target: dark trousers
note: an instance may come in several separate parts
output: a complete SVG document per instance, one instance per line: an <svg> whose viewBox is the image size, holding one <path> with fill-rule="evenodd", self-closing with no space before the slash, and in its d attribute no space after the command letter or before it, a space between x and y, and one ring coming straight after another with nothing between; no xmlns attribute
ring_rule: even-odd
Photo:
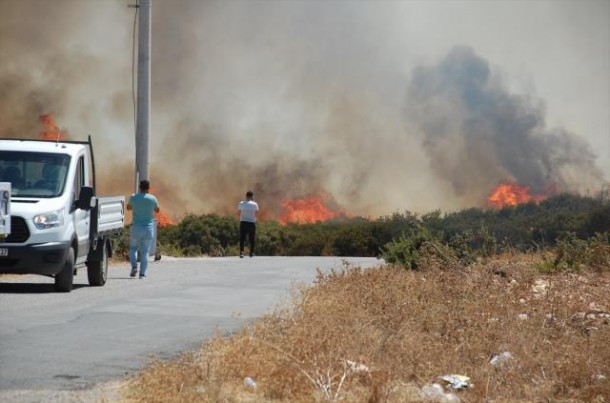
<svg viewBox="0 0 610 403"><path fill-rule="evenodd" d="M250 255L254 254L255 242L256 225L252 222L240 221L240 240L239 242L240 252L243 253L246 236L248 236L249 240L250 250Z"/></svg>

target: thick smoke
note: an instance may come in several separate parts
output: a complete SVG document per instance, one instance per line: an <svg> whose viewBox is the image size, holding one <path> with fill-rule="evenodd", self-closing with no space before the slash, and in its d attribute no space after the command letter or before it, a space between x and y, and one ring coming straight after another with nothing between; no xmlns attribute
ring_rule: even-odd
<svg viewBox="0 0 610 403"><path fill-rule="evenodd" d="M279 218L282 199L324 194L338 209L353 215L376 216L407 210L422 212L482 205L492 186L510 178L539 190L549 185L575 191L601 178L587 144L565 130L544 128L544 107L529 97L511 95L485 61L466 48L457 48L437 66L411 69L420 59L417 51L404 56L392 49L389 38L400 40L402 21L394 11L411 4L367 2L165 1L153 0L151 135L150 173L154 192L160 197L162 209L176 219L188 212L234 214L236 203L252 188L266 218ZM36 137L42 128L38 117L49 112L59 127L76 139L94 138L101 194L130 194L134 188L135 147L132 78L134 8L126 7L136 0L82 1L0 0L0 137Z"/></svg>
<svg viewBox="0 0 610 403"><path fill-rule="evenodd" d="M234 214L236 210L236 200L245 195L245 188L254 189L257 199L265 200L265 210L262 217L277 218L281 200L292 195L318 194L323 190L317 184L321 183L324 176L324 162L315 159L309 160L296 160L291 156L269 150L264 155L265 162L252 153L253 147L248 140L242 141L225 136L225 130L199 123L181 122L176 125L177 135L164 141L164 155L158 158L158 167L172 166L172 172L156 172L160 178L173 177L180 178L169 191L181 193L189 196L186 202L187 211L199 211L203 202L210 211L221 214Z"/></svg>
<svg viewBox="0 0 610 403"><path fill-rule="evenodd" d="M153 15L161 16L153 21L158 33L154 35L153 72L157 76L153 88L153 100L163 116L157 118L157 133L163 133L159 152L153 161L156 178L166 178L165 168L174 175L175 185L185 197L186 211L206 211L220 213L234 213L236 203L249 188L253 190L269 218L279 218L282 200L324 194L334 203L354 214L375 215L393 210L397 206L388 206L382 187L396 178L383 177L393 164L411 165L400 160L410 153L401 150L405 145L416 141L405 137L399 115L384 109L376 98L345 80L346 71L318 41L324 35L311 28L310 22L317 10L309 5L274 3L247 3L182 2L178 8L160 3ZM318 21L320 32L336 31L335 20ZM351 32L345 31L344 50L352 46ZM176 16L171 19L160 17L169 14Z"/></svg>
<svg viewBox="0 0 610 403"><path fill-rule="evenodd" d="M493 72L487 61L480 57L469 47L456 47L438 65L416 68L407 95L407 114L409 122L424 134L423 147L430 160L431 167L441 176L448 179L458 194L479 194L504 181L514 181L531 187L532 192L542 194L552 188L561 191L582 191L600 184L602 179L601 171L595 166L595 156L588 145L581 139L563 129L546 129L543 103L524 96L510 94L500 77Z"/></svg>
<svg viewBox="0 0 610 403"><path fill-rule="evenodd" d="M108 157L124 145L124 140L116 129L122 125L128 125L133 121L130 77L131 47L125 46L130 30L130 19L127 13L121 21L121 8L126 5L116 2L113 7L98 7L97 3L68 0L54 2L34 1L0 0L0 137L35 138L43 129L39 120L40 116L49 113L63 131L69 131L78 140L84 140L90 133L103 156ZM125 49L123 54L115 52L118 48ZM121 29L113 26L112 22L116 22ZM117 55L121 61L117 63Z"/></svg>

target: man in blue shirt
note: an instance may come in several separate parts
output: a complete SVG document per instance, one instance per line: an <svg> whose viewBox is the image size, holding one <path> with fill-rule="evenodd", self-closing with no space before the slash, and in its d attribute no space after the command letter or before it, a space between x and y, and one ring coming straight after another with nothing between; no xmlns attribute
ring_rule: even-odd
<svg viewBox="0 0 610 403"><path fill-rule="evenodd" d="M129 276L135 277L138 271L136 253L139 252L140 260L140 279L146 278L146 274L148 263L148 255L153 242L155 221L154 213L158 213L160 211L156 197L149 193L150 185L149 180L142 180L139 185L139 193L131 195L126 209L133 211L133 218L131 227L129 256L132 269Z"/></svg>

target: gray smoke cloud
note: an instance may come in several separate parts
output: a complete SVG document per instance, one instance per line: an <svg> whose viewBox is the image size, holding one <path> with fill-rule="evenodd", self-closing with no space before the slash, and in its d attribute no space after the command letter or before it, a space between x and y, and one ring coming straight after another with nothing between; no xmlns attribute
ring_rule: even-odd
<svg viewBox="0 0 610 403"><path fill-rule="evenodd" d="M423 147L430 160L431 167L441 176L448 179L458 194L478 193L504 181L514 181L531 187L532 192L540 194L547 192L550 187L560 191L578 191L598 185L603 179L601 171L595 166L595 156L588 144L577 136L561 128L549 129L545 127L545 114L543 102L526 96L510 94L499 74L495 74L487 61L478 55L469 47L455 47L438 65L417 67L414 72L407 94L407 121L423 133Z"/></svg>
<svg viewBox="0 0 610 403"><path fill-rule="evenodd" d="M336 29L333 15L320 17L317 8L309 5L257 2L220 3L216 2L182 2L177 4L159 3L154 13L157 32L154 36L153 71L157 78L153 84L153 98L164 116L158 119L158 131L164 132L159 154L155 158L156 167L167 167L179 176L174 179L185 195L187 210L231 213L235 212L235 200L242 197L247 189L252 189L265 206L269 218L277 218L281 213L281 200L325 194L331 204L342 206L354 214L382 214L395 208L384 204L384 195L377 189L386 181L380 171L391 165L378 160L386 156L399 162L406 154L393 149L396 144L415 143L414 139L405 138L399 115L390 116L394 123L387 123L389 113L373 97L340 78L351 70L336 71L340 61L319 46L325 35ZM338 49L345 51L355 46L347 31L339 35L347 39ZM310 27L312 19L317 19L318 32ZM157 178L165 176L158 169Z"/></svg>
<svg viewBox="0 0 610 403"><path fill-rule="evenodd" d="M405 58L392 48L401 38L404 15L416 19L417 13L398 14L396 10L413 6L408 2L304 2L153 0L151 152L151 181L164 211L177 218L188 212L231 214L247 189L253 189L267 219L280 216L282 199L326 194L330 204L353 215L376 216L406 209L419 212L484 205L486 195L499 181L513 179L538 190L552 183L566 190L583 190L582 183L601 180L588 144L565 129L545 129L544 105L533 97L511 94L486 61L467 48L456 48L436 66L423 65L415 52ZM128 194L133 191L135 150L132 87L132 42L135 0L82 1L78 0L0 0L0 137L35 137L42 130L38 117L49 112L60 127L76 139L94 138L101 194Z"/></svg>

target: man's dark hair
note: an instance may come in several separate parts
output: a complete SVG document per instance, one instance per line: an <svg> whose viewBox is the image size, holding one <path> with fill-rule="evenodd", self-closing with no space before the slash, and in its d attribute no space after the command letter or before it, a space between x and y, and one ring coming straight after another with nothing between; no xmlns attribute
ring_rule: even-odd
<svg viewBox="0 0 610 403"><path fill-rule="evenodd" d="M147 180L144 180L140 181L139 187L141 191L148 191L150 188L150 182Z"/></svg>
<svg viewBox="0 0 610 403"><path fill-rule="evenodd" d="M246 196L248 198L252 198L253 196L253 192L251 191L247 191Z"/></svg>

